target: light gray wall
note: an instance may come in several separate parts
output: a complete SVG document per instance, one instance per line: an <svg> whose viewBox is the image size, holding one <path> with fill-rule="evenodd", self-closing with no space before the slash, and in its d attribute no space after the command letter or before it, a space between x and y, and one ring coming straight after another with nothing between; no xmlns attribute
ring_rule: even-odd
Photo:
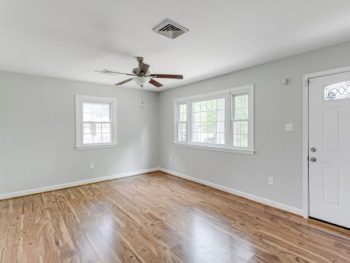
<svg viewBox="0 0 350 263"><path fill-rule="evenodd" d="M166 91L160 94L159 103L161 139L160 144L160 163L161 167L231 188L298 208L302 208L302 78L304 74L350 65L350 42L340 45L327 48L251 68L179 88ZM245 84L255 84L255 147L257 151L255 155L248 155L187 148L173 144L173 100L176 98L189 96L236 87ZM294 123L295 131L291 133L284 132L284 123ZM268 176L274 176L274 186L268 186L267 182ZM280 82L285 78L290 78L290 84L285 86Z"/></svg>
<svg viewBox="0 0 350 263"><path fill-rule="evenodd" d="M9 73L0 73L0 194L71 182L79 180L157 167L158 163L158 147L157 149L159 127L158 120L158 94L144 91L145 109L140 109L141 91L87 83ZM74 148L75 142L75 94L114 97L118 99L118 146L113 148L82 150L78 151ZM94 161L95 165L94 169L89 168L90 161Z"/></svg>
<svg viewBox="0 0 350 263"><path fill-rule="evenodd" d="M255 67L160 93L144 92L145 108L140 109L141 91L87 83L9 73L0 73L0 194L71 182L79 180L156 167L160 164L164 168L169 169L218 184L299 208L302 208L302 74L350 65L350 42L340 45L331 47ZM255 127L256 155L248 155L186 148L173 145L173 99L240 86L246 84L255 84ZM118 147L112 148L76 151L75 148L74 94L98 96L110 96L118 98ZM293 122L296 130L291 133L283 132L283 124ZM267 186L267 176L274 176L274 186ZM280 83L283 78L290 78L291 82L286 87ZM89 165L91 161L95 161L95 168L90 170Z"/></svg>

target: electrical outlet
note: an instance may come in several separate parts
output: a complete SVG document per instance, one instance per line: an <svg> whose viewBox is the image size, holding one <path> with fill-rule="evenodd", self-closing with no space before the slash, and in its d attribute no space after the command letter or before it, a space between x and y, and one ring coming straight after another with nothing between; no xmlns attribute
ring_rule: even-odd
<svg viewBox="0 0 350 263"><path fill-rule="evenodd" d="M94 162L90 162L90 169L94 169L95 165L94 166Z"/></svg>
<svg viewBox="0 0 350 263"><path fill-rule="evenodd" d="M273 177L269 176L271 177L268 177L268 185L273 185L274 181L273 182Z"/></svg>

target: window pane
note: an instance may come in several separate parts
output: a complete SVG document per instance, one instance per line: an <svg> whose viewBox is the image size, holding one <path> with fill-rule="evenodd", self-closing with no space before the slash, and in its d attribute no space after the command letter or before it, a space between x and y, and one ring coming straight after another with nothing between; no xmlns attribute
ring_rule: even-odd
<svg viewBox="0 0 350 263"><path fill-rule="evenodd" d="M224 133L218 133L217 136L217 143L220 144L224 144Z"/></svg>
<svg viewBox="0 0 350 263"><path fill-rule="evenodd" d="M201 121L202 122L207 122L208 120L208 112L206 111L201 111L200 115Z"/></svg>
<svg viewBox="0 0 350 263"><path fill-rule="evenodd" d="M178 141L181 142L186 142L187 128L187 123L179 123L178 126Z"/></svg>
<svg viewBox="0 0 350 263"><path fill-rule="evenodd" d="M208 132L212 133L216 133L217 131L217 123L215 122L207 122L208 127L207 130Z"/></svg>
<svg viewBox="0 0 350 263"><path fill-rule="evenodd" d="M90 134L84 134L83 137L83 144L88 144L92 143L92 135Z"/></svg>
<svg viewBox="0 0 350 263"><path fill-rule="evenodd" d="M218 122L217 125L217 132L220 133L224 133L225 129L225 123L223 122Z"/></svg>
<svg viewBox="0 0 350 263"><path fill-rule="evenodd" d="M90 103L83 103L83 113L91 113L92 111L92 104Z"/></svg>
<svg viewBox="0 0 350 263"><path fill-rule="evenodd" d="M215 144L224 144L225 133L225 98L221 98L215 99L201 101L192 103L192 142L200 143Z"/></svg>
<svg viewBox="0 0 350 263"><path fill-rule="evenodd" d="M96 133L98 134L94 134L90 135L92 136L92 143L102 143L101 133Z"/></svg>
<svg viewBox="0 0 350 263"><path fill-rule="evenodd" d="M98 122L96 121L101 121L101 104L94 103L93 105L92 103L92 121Z"/></svg>
<svg viewBox="0 0 350 263"><path fill-rule="evenodd" d="M241 135L241 147L248 147L248 135Z"/></svg>
<svg viewBox="0 0 350 263"><path fill-rule="evenodd" d="M196 102L192 104L193 113L194 112L200 112L201 109L200 102Z"/></svg>
<svg viewBox="0 0 350 263"><path fill-rule="evenodd" d="M111 137L110 133L105 133L107 134L103 133L102 136L102 143L110 143L111 141Z"/></svg>
<svg viewBox="0 0 350 263"><path fill-rule="evenodd" d="M195 133L200 133L201 129L200 123L193 123L192 128L192 132Z"/></svg>
<svg viewBox="0 0 350 263"><path fill-rule="evenodd" d="M246 94L242 94L244 95L234 95L234 113L233 115L235 120L247 120L249 117L248 97L250 95Z"/></svg>
<svg viewBox="0 0 350 263"><path fill-rule="evenodd" d="M100 132L105 133L111 133L111 124L107 123L103 123L102 126L102 131Z"/></svg>
<svg viewBox="0 0 350 263"><path fill-rule="evenodd" d="M184 133L180 132L179 135L179 142L186 142L186 133Z"/></svg>
<svg viewBox="0 0 350 263"><path fill-rule="evenodd" d="M111 141L111 124L109 123L97 123L91 122L89 123L83 123L83 144L105 143L110 143Z"/></svg>
<svg viewBox="0 0 350 263"><path fill-rule="evenodd" d="M186 123L179 123L179 131L182 132L186 132Z"/></svg>
<svg viewBox="0 0 350 263"><path fill-rule="evenodd" d="M187 114L180 114L180 116L179 121L182 122L186 122L187 118Z"/></svg>
<svg viewBox="0 0 350 263"><path fill-rule="evenodd" d="M110 104L102 104L101 107L101 121L104 122L108 122L112 121L110 119L111 116L110 115Z"/></svg>
<svg viewBox="0 0 350 263"><path fill-rule="evenodd" d="M197 133L193 133L192 137L192 141L195 142L200 142L200 134L198 131Z"/></svg>
<svg viewBox="0 0 350 263"><path fill-rule="evenodd" d="M107 103L83 103L83 121L86 122L110 122L111 120L111 112L110 114L111 105Z"/></svg>
<svg viewBox="0 0 350 263"><path fill-rule="evenodd" d="M179 113L181 114L185 114L186 116L187 112L187 105L185 104L180 104L179 107Z"/></svg>
<svg viewBox="0 0 350 263"><path fill-rule="evenodd" d="M211 122L216 122L216 118L217 116L216 111L208 111L207 118L209 119L206 121Z"/></svg>
<svg viewBox="0 0 350 263"><path fill-rule="evenodd" d="M221 99L217 100L217 109L220 110L224 110L225 108L225 100L224 99Z"/></svg>
<svg viewBox="0 0 350 263"><path fill-rule="evenodd" d="M217 113L217 121L221 122L224 121L225 117L225 112L222 110L218 110Z"/></svg>
<svg viewBox="0 0 350 263"><path fill-rule="evenodd" d="M204 112L208 111L209 105L209 101L202 101L201 104L201 111Z"/></svg>
<svg viewBox="0 0 350 263"><path fill-rule="evenodd" d="M241 145L241 135L240 134L236 134L234 137L234 146L236 147L240 147Z"/></svg>
<svg viewBox="0 0 350 263"><path fill-rule="evenodd" d="M241 134L243 134L247 135L248 133L248 122L246 121L242 122L241 123Z"/></svg>
<svg viewBox="0 0 350 263"><path fill-rule="evenodd" d="M200 122L201 118L201 113L199 112L195 112L193 115L193 122Z"/></svg>
<svg viewBox="0 0 350 263"><path fill-rule="evenodd" d="M234 138L233 143L235 147L248 147L249 145L249 125L248 121L234 121L234 129L233 134Z"/></svg>
<svg viewBox="0 0 350 263"><path fill-rule="evenodd" d="M236 147L240 147L245 148L249 147L249 94L240 94L238 95L233 95L232 99L233 103L233 115L233 146Z"/></svg>
<svg viewBox="0 0 350 263"><path fill-rule="evenodd" d="M84 112L83 115L83 121L86 122L92 121L92 113L90 112Z"/></svg>
<svg viewBox="0 0 350 263"><path fill-rule="evenodd" d="M177 109L177 115L178 113L177 119L178 117L177 124L177 141L180 142L186 142L187 138L187 104L178 104Z"/></svg>
<svg viewBox="0 0 350 263"><path fill-rule="evenodd" d="M96 127L96 123L91 123L92 122L88 123L84 123L83 126L84 126L88 129L86 129L86 133L95 134L97 132ZM82 132L85 133L85 130ZM88 127L90 128L87 128Z"/></svg>
<svg viewBox="0 0 350 263"><path fill-rule="evenodd" d="M207 102L209 103L208 104L209 110L214 111L217 109L217 100L211 100Z"/></svg>
<svg viewBox="0 0 350 263"><path fill-rule="evenodd" d="M91 128L91 124L89 123L84 123L83 126L83 132L84 134L91 133L92 133Z"/></svg>

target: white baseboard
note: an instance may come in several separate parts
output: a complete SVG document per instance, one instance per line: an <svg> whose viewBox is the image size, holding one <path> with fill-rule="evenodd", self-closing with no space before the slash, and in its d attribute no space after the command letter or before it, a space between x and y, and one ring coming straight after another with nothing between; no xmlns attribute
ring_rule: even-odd
<svg viewBox="0 0 350 263"><path fill-rule="evenodd" d="M87 179L56 185L31 189L15 192L3 194L0 194L0 200L24 196L34 194L57 190L88 184L111 180L121 178L152 172L160 171L191 181L198 183L232 194L246 198L250 200L254 201L273 207L298 215L305 216L304 210L294 207L278 202L271 200L247 193L231 188L210 182L170 170L163 168L157 167L153 168L129 172L122 173L114 175L100 177Z"/></svg>
<svg viewBox="0 0 350 263"><path fill-rule="evenodd" d="M210 182L180 173L176 172L177 171L169 170L164 168L160 168L160 171L194 182L208 186L228 193L246 198L247 199L261 203L282 210L295 214L303 216L305 214L303 210L298 208L294 207L278 202L264 198L251 194L244 192L231 188Z"/></svg>
<svg viewBox="0 0 350 263"><path fill-rule="evenodd" d="M1 200L18 197L23 196L40 193L57 190L88 184L100 182L105 181L137 175L152 172L158 171L161 169L158 167L154 168L153 168L135 171L121 173L119 174L106 176L87 179L56 185L37 188L14 192L10 193L0 194L0 200Z"/></svg>

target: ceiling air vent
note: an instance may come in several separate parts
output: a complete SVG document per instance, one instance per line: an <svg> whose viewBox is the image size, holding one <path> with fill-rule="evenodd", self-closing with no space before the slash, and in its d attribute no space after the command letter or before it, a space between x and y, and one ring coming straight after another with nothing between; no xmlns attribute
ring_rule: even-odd
<svg viewBox="0 0 350 263"><path fill-rule="evenodd" d="M154 26L153 31L157 33L165 36L171 39L174 39L185 33L189 31L188 29L182 26L175 22L168 19L165 20L155 27Z"/></svg>

